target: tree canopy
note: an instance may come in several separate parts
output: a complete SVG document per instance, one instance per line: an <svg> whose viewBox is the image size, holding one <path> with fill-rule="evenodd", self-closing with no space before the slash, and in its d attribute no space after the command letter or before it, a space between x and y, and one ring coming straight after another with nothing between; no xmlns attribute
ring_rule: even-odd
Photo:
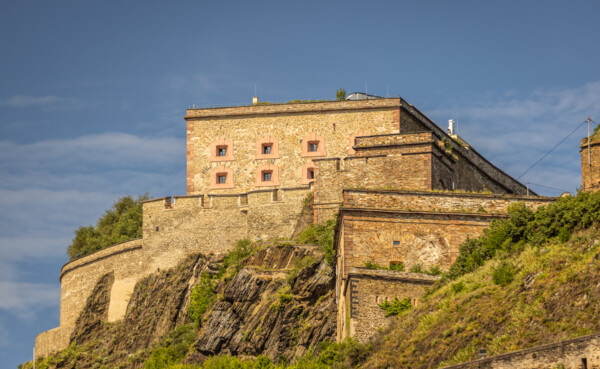
<svg viewBox="0 0 600 369"><path fill-rule="evenodd" d="M142 236L142 201L146 200L150 197L147 195L138 195L135 199L131 196L125 196L116 201L111 209L106 210L103 216L99 218L96 226L81 226L74 232L75 236L67 251L71 261L87 255L115 244L138 238Z"/></svg>

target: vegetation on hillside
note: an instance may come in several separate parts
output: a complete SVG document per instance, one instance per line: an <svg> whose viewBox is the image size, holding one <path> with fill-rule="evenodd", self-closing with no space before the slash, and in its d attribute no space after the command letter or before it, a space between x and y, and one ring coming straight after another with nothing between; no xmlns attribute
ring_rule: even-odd
<svg viewBox="0 0 600 369"><path fill-rule="evenodd" d="M81 226L75 232L75 237L67 250L70 260L74 260L110 246L116 244L140 237L142 236L142 201L147 200L149 195L141 195L134 199L132 196L126 196L121 198L115 202L112 208L105 211L104 215L99 218L96 226Z"/></svg>
<svg viewBox="0 0 600 369"><path fill-rule="evenodd" d="M466 241L461 247L458 259L439 285L422 298L418 306L401 314L393 327L374 343L374 353L364 366L369 368L390 366L418 368L436 368L473 359L478 348L486 348L488 355L495 355L593 333L600 331L600 285L588 283L600 279L600 250L598 221L600 217L600 194L581 193L576 196L563 198L534 212L519 204L511 208L509 218L497 221L479 238Z"/></svg>
<svg viewBox="0 0 600 369"><path fill-rule="evenodd" d="M320 246L320 250L324 253L326 261L333 266L335 257L335 253L333 248L334 236L336 224L336 220L329 220L329 221L316 225L312 224L310 225L298 235L296 241L301 244L315 244Z"/></svg>

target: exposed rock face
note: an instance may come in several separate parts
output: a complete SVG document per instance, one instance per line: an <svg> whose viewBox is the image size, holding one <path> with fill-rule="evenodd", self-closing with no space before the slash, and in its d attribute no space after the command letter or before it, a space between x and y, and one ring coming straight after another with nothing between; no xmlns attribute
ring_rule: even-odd
<svg viewBox="0 0 600 369"><path fill-rule="evenodd" d="M326 339L334 339L336 330L336 309L333 291L334 283L332 270L325 262L318 260L300 271L292 281L287 281L281 276L282 269L293 268L293 262L312 253L311 247L286 246L269 248L258 253L247 260L245 268L241 269L226 287L223 293L223 299L217 302L201 327L196 345L198 352L206 356L220 353L255 356L261 354L276 360L283 358L289 360L296 356L301 355L310 347ZM262 270L269 265L279 270Z"/></svg>
<svg viewBox="0 0 600 369"><path fill-rule="evenodd" d="M220 353L255 356L263 354L275 360L283 358L290 360L323 340L335 338L336 312L333 290L334 284L332 271L314 246L296 246L286 245L269 247L258 252L244 261L240 270L228 284L222 283L217 291L222 295L204 317L195 346L198 351L189 355L186 361L202 361L206 356ZM136 285L123 320L115 323L107 323L109 300L114 277L112 273L104 275L97 283L80 316L70 341L85 348L77 358L66 359L55 363L51 368L91 368L99 362L110 367L122 365L132 368L141 368L153 345L177 326L191 322L187 314L192 288L202 274L217 275L219 267L215 260L201 255L190 255L177 267L152 274Z"/></svg>

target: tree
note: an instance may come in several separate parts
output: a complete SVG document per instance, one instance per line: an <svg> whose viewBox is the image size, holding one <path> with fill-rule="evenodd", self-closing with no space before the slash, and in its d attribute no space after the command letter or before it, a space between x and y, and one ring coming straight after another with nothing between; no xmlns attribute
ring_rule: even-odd
<svg viewBox="0 0 600 369"><path fill-rule="evenodd" d="M336 100L339 101L343 101L346 97L346 90L343 88L341 88L337 90L336 95Z"/></svg>
<svg viewBox="0 0 600 369"><path fill-rule="evenodd" d="M126 196L121 198L113 204L112 208L105 211L104 215L98 219L96 226L81 226L74 232L75 236L67 251L71 261L87 255L115 244L138 238L142 236L142 201L149 199L147 195L140 195L135 199L131 196Z"/></svg>

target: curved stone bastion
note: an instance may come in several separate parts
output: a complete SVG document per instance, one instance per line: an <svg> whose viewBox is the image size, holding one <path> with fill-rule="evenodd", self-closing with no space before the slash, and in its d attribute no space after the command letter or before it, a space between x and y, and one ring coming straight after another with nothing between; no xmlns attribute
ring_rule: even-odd
<svg viewBox="0 0 600 369"><path fill-rule="evenodd" d="M108 316L109 323L123 319L132 291L139 280L158 270L174 267L189 253L225 254L241 239L266 239L290 238L295 231L306 198L312 191L310 185L301 187L258 190L241 194L176 196L154 199L143 202L143 227L142 238L114 245L63 265L60 277L61 291L60 327L39 334L36 339L36 356L43 356L68 347L73 328L95 285L103 275L113 272L115 278L111 289Z"/></svg>

